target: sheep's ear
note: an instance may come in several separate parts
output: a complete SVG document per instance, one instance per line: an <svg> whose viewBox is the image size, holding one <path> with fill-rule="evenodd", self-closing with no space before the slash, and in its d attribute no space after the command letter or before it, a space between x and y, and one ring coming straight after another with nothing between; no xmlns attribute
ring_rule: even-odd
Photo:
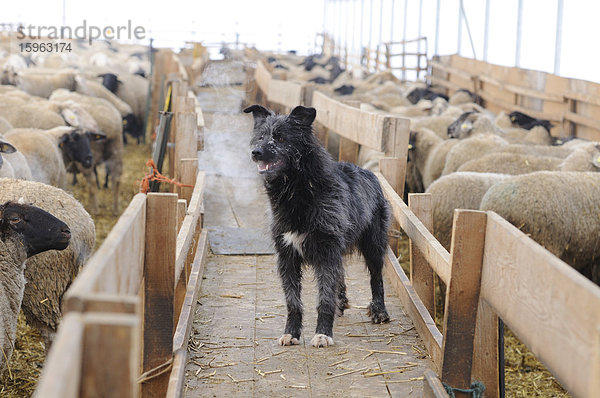
<svg viewBox="0 0 600 398"><path fill-rule="evenodd" d="M244 111L246 113L252 113L252 114L254 118L254 126L255 128L260 125L265 121L267 117L272 115L271 111L264 107L260 105L252 105L252 106L245 108Z"/></svg>
<svg viewBox="0 0 600 398"><path fill-rule="evenodd" d="M9 143L0 141L0 152L3 153L13 153L17 151L17 150L14 146Z"/></svg>
<svg viewBox="0 0 600 398"><path fill-rule="evenodd" d="M315 119L316 115L316 109L311 107L308 108L303 106L297 106L290 112L289 118L304 126L310 126Z"/></svg>
<svg viewBox="0 0 600 398"><path fill-rule="evenodd" d="M58 143L59 148L63 148L64 146L68 141L70 137L69 134L63 134L59 139L59 145Z"/></svg>
<svg viewBox="0 0 600 398"><path fill-rule="evenodd" d="M66 123L70 126L77 127L80 125L80 121L78 116L75 112L68 108L63 108L61 112L61 114Z"/></svg>

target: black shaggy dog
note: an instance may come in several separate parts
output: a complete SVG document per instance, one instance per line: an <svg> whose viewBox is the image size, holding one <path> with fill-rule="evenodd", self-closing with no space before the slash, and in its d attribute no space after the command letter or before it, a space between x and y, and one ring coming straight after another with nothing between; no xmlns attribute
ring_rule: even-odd
<svg viewBox="0 0 600 398"><path fill-rule="evenodd" d="M368 313L374 323L388 322L389 317L385 307L382 272L390 214L389 205L374 174L349 163L335 162L313 134L311 125L316 115L316 109L298 106L288 115L277 115L260 105L253 105L243 111L254 116L254 131L251 143L253 160L257 163L258 171L263 177L273 214L272 235L278 255L278 269L285 295L288 313L284 334L278 339L281 345L299 344L302 327L301 278L304 264L314 267L319 293L317 309L318 313L316 333L310 344L316 347L333 345L332 330L336 312L341 315L348 305L342 257L356 247L364 255L370 275L372 300L368 307Z"/></svg>

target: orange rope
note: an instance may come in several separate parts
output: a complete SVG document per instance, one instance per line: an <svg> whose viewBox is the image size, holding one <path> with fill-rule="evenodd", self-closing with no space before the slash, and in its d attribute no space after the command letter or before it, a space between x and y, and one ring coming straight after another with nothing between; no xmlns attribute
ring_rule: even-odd
<svg viewBox="0 0 600 398"><path fill-rule="evenodd" d="M140 193L148 193L150 190L150 181L154 181L163 182L175 185L179 187L189 187L193 188L193 185L183 184L173 179L166 177L159 172L153 160L149 159L146 164L146 166L151 167L152 171L143 178L140 182Z"/></svg>

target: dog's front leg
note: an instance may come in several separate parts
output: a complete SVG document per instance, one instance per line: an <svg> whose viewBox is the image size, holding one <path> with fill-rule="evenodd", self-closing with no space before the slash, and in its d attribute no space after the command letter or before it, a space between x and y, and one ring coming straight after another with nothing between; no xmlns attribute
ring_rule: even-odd
<svg viewBox="0 0 600 398"><path fill-rule="evenodd" d="M338 305L338 298L340 282L343 278L342 258L340 254L339 256L315 263L315 273L317 278L319 294L319 302L317 308L317 322L316 333L310 343L315 347L326 347L334 344L332 336L332 332L334 319Z"/></svg>
<svg viewBox="0 0 600 398"><path fill-rule="evenodd" d="M290 250L279 251L278 262L278 270L281 278L287 306L287 319L284 333L279 339L279 344L285 346L299 344L300 334L301 336L303 311L301 297L301 282L302 278L301 259L297 254Z"/></svg>

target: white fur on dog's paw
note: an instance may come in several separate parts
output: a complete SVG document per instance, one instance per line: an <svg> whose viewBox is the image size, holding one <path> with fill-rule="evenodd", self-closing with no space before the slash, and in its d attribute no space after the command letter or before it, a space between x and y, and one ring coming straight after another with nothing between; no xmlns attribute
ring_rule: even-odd
<svg viewBox="0 0 600 398"><path fill-rule="evenodd" d="M291 334L284 334L278 339L279 345L286 346L293 345L297 345L299 344L299 340L295 338L293 338Z"/></svg>
<svg viewBox="0 0 600 398"><path fill-rule="evenodd" d="M319 347L324 347L331 346L335 343L334 342L332 338L326 335L322 334L317 334L312 338L311 343L311 345L318 348Z"/></svg>

